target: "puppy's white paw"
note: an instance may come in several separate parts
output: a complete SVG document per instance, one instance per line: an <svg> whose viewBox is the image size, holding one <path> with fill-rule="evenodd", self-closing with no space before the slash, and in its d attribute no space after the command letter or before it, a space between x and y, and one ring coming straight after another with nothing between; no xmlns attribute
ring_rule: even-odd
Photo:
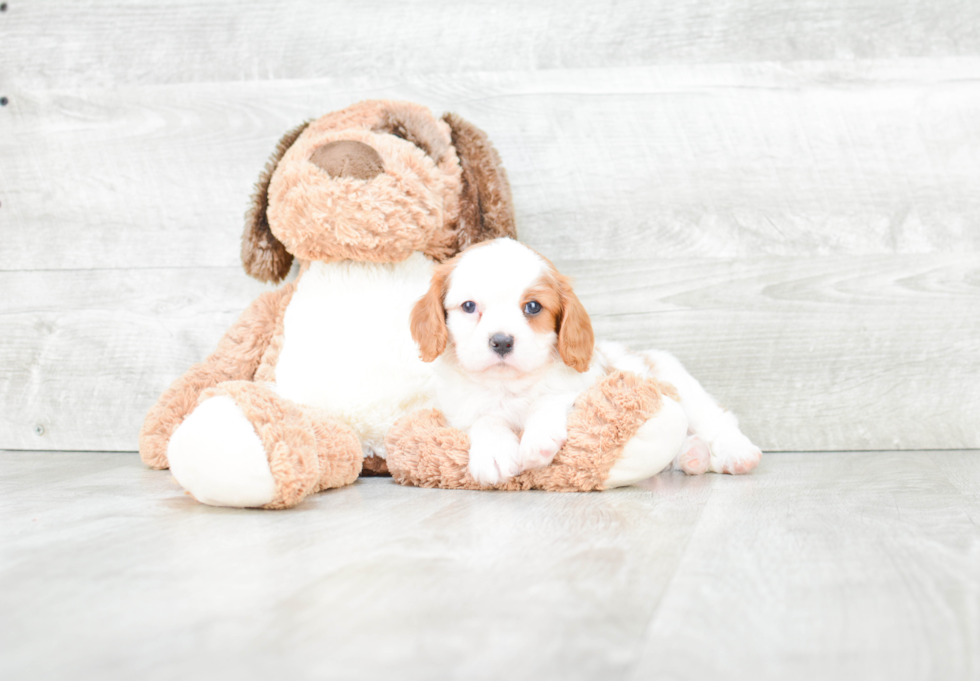
<svg viewBox="0 0 980 681"><path fill-rule="evenodd" d="M492 438L482 438L480 439L471 439L470 455L468 469L472 477L482 485L495 485L517 475L521 472L520 463L520 451L516 439Z"/></svg>
<svg viewBox="0 0 980 681"><path fill-rule="evenodd" d="M738 430L722 433L711 442L711 470L718 473L739 474L748 473L760 463L763 452Z"/></svg>
<svg viewBox="0 0 980 681"><path fill-rule="evenodd" d="M555 456L567 441L567 430L564 422L557 424L553 424L547 428L543 427L531 428L526 429L520 441L520 471L544 467L550 465Z"/></svg>

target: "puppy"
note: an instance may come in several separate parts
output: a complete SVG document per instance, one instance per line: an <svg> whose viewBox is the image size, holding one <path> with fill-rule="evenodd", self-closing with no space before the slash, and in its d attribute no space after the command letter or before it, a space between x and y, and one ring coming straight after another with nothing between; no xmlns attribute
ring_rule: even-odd
<svg viewBox="0 0 980 681"><path fill-rule="evenodd" d="M411 332L425 362L435 362L434 402L452 426L470 435L469 473L481 484L495 484L527 470L548 465L567 440L566 419L577 396L608 371L618 368L675 385L692 430L673 465L689 473L702 473L709 469L730 473L744 473L757 466L762 454L738 429L735 417L721 408L669 353L658 352L634 353L617 343L596 344L589 316L572 289L570 280L539 254L509 238L480 243L436 268L428 292L415 304L411 316Z"/></svg>

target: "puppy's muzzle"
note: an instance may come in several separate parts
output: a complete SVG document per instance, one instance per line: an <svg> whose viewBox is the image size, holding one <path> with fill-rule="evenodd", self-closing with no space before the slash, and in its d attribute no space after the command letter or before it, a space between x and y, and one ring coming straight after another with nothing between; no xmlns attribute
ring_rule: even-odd
<svg viewBox="0 0 980 681"><path fill-rule="evenodd" d="M502 357L507 355L513 350L514 342L514 336L498 333L490 337L489 342L491 349Z"/></svg>
<svg viewBox="0 0 980 681"><path fill-rule="evenodd" d="M345 177L363 180L370 180L380 174L384 168L383 160L377 151L369 145L353 140L338 140L323 145L317 148L310 157L310 161L325 171L333 178Z"/></svg>

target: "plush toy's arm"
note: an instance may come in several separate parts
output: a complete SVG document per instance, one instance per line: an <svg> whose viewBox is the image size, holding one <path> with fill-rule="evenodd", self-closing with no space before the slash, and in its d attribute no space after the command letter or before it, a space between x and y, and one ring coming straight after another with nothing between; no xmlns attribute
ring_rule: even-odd
<svg viewBox="0 0 980 681"><path fill-rule="evenodd" d="M441 412L434 410L415 411L396 422L386 437L387 465L395 481L407 485L461 489L494 489L507 490L538 489L556 491L591 491L624 484L627 477L613 472L626 459L630 465L628 480L633 481L652 476L667 466L676 454L686 434L687 422L680 407L676 403L673 388L628 372L615 371L601 379L579 396L567 422L567 442L549 466L529 470L496 485L484 485L473 478L468 469L470 439L467 434L450 427ZM635 442L643 429L648 429L640 439L647 442Z"/></svg>
<svg viewBox="0 0 980 681"><path fill-rule="evenodd" d="M141 459L149 466L160 469L168 467L166 452L170 436L197 404L198 398L203 391L225 381L236 380L252 380L275 333L277 325L293 292L294 284L288 284L275 291L262 294L249 306L219 342L216 350L202 363L194 365L183 375L176 379L149 411L139 435L139 448Z"/></svg>

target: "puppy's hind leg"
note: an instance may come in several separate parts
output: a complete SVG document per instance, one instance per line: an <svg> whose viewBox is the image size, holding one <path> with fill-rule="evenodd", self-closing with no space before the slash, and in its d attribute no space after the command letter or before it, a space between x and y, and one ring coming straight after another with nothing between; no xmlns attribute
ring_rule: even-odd
<svg viewBox="0 0 980 681"><path fill-rule="evenodd" d="M741 432L735 415L721 407L718 403L681 364L672 354L661 351L649 351L644 354L651 364L656 378L675 386L688 419L691 433L705 442L710 450L710 470L720 473L739 474L750 472L761 462L762 451Z"/></svg>
<svg viewBox="0 0 980 681"><path fill-rule="evenodd" d="M707 472L710 466L711 456L709 447L705 441L695 434L689 434L681 446L680 451L672 464L672 468L681 470L688 475L701 475Z"/></svg>

